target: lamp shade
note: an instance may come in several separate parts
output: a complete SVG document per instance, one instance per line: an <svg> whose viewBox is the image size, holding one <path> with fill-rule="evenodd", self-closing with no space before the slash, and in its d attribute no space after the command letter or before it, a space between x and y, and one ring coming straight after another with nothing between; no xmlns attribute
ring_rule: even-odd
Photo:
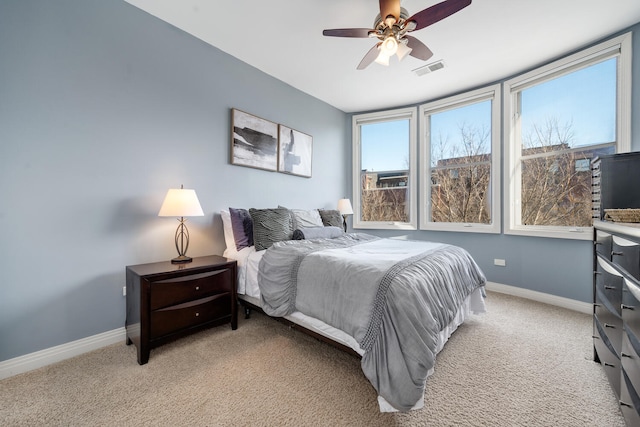
<svg viewBox="0 0 640 427"><path fill-rule="evenodd" d="M184 189L169 189L166 195L163 203L157 216L165 217L168 216L180 217L197 216L204 216L204 214L195 191L192 189Z"/></svg>
<svg viewBox="0 0 640 427"><path fill-rule="evenodd" d="M354 213L352 207L350 200L345 198L346 199L339 199L337 208L341 215L351 215Z"/></svg>

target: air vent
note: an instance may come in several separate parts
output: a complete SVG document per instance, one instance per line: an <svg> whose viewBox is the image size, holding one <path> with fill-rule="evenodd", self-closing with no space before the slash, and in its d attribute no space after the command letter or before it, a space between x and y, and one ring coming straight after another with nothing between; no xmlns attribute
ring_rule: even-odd
<svg viewBox="0 0 640 427"><path fill-rule="evenodd" d="M417 76L421 76L441 69L445 67L445 65L443 61L437 61L419 68L413 70L413 71Z"/></svg>

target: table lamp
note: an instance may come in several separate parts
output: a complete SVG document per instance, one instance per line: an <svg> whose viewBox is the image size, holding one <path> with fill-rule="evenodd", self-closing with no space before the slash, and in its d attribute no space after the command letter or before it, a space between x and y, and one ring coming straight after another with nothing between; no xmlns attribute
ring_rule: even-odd
<svg viewBox="0 0 640 427"><path fill-rule="evenodd" d="M175 238L176 249L178 253L178 257L172 259L171 262L175 264L192 262L192 258L185 255L189 245L189 235L188 230L185 224L185 217L194 216L204 216L204 214L194 189L184 189L182 185L180 189L169 189L166 195L158 215L162 217L171 216L178 217L179 225L176 231Z"/></svg>
<svg viewBox="0 0 640 427"><path fill-rule="evenodd" d="M347 224L346 219L347 215L353 215L353 211L351 203L349 199L343 198L338 201L338 205L337 208L340 213L343 217L343 224L344 230L346 233L347 229Z"/></svg>

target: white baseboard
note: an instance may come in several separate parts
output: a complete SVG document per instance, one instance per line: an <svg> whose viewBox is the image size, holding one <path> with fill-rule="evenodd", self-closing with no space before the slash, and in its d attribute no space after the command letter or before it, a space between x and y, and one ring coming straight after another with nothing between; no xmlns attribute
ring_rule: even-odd
<svg viewBox="0 0 640 427"><path fill-rule="evenodd" d="M6 378L36 369L110 345L120 342L124 344L126 336L125 327L116 329L46 349L0 362L0 379Z"/></svg>
<svg viewBox="0 0 640 427"><path fill-rule="evenodd" d="M487 290L515 296L540 302L560 307L587 314L593 314L593 304L571 299L531 290L492 282L487 282L486 287Z"/></svg>

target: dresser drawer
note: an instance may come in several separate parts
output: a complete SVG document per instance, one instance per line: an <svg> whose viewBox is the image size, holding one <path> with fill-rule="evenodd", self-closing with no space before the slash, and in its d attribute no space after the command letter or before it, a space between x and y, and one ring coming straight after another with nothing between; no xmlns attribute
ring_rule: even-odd
<svg viewBox="0 0 640 427"><path fill-rule="evenodd" d="M640 246L638 243L616 236L612 236L612 246L611 259L614 264L618 265L633 277L640 280Z"/></svg>
<svg viewBox="0 0 640 427"><path fill-rule="evenodd" d="M622 290L623 278L621 274L599 257L598 256L595 277L596 293L600 293L602 296L619 315L621 314L621 310L620 306L622 298Z"/></svg>
<svg viewBox="0 0 640 427"><path fill-rule="evenodd" d="M153 289L150 299L150 309L154 310L188 301L199 299L217 293L231 291L232 273L231 269L222 269L199 274L173 278L154 282L152 283Z"/></svg>
<svg viewBox="0 0 640 427"><path fill-rule="evenodd" d="M622 336L623 326L622 319L618 317L613 313L612 313L602 306L596 305L596 310L594 314L594 321L598 329L598 335L605 339L605 343L609 343L609 345L616 355L620 355L622 348Z"/></svg>
<svg viewBox="0 0 640 427"><path fill-rule="evenodd" d="M224 293L209 297L153 311L151 314L151 325L150 331L151 339L157 338L201 324L231 316L232 298L231 293Z"/></svg>
<svg viewBox="0 0 640 427"><path fill-rule="evenodd" d="M629 329L636 337L640 337L640 285L625 278L623 287L622 300L622 317L627 329Z"/></svg>
<svg viewBox="0 0 640 427"><path fill-rule="evenodd" d="M612 241L612 235L606 232L599 230L595 230L595 249L596 253L602 256L608 260L611 261Z"/></svg>
<svg viewBox="0 0 640 427"><path fill-rule="evenodd" d="M606 375L617 397L620 397L620 360L609 343L608 338L596 316L594 318L594 345L598 356L601 362Z"/></svg>
<svg viewBox="0 0 640 427"><path fill-rule="evenodd" d="M603 304L599 302L598 295L596 298L595 315L600 325L603 334L606 334L608 340L617 354L621 354L622 344L622 338L623 322L621 317L616 313L611 311Z"/></svg>
<svg viewBox="0 0 640 427"><path fill-rule="evenodd" d="M634 334L625 329L623 336L623 340L621 358L621 364L635 390L640 390L640 342Z"/></svg>
<svg viewBox="0 0 640 427"><path fill-rule="evenodd" d="M620 406L623 415L627 426L640 426L640 397L636 389L623 369L621 372L621 390L619 398Z"/></svg>

